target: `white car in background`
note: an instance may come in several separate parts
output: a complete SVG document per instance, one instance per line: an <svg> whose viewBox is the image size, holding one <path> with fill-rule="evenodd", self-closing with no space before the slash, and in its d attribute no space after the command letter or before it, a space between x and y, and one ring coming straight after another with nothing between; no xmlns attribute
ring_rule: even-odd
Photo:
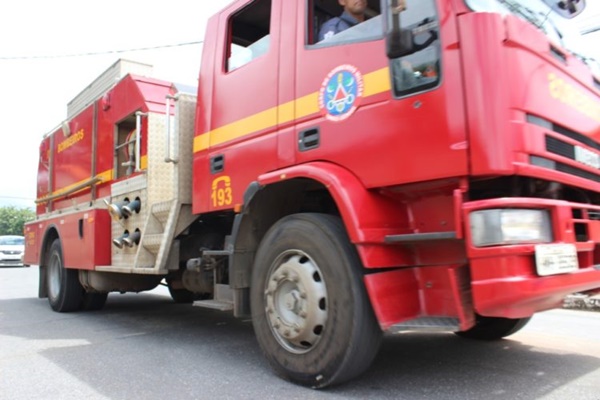
<svg viewBox="0 0 600 400"><path fill-rule="evenodd" d="M23 266L24 240L24 236L9 235L0 236L0 266Z"/></svg>

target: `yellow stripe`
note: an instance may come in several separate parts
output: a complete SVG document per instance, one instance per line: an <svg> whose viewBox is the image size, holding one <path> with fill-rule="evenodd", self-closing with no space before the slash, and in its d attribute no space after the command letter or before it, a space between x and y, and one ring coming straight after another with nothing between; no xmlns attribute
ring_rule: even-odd
<svg viewBox="0 0 600 400"><path fill-rule="evenodd" d="M40 198L36 199L36 203L44 202L48 198L54 196L59 196L67 193L72 189L84 183L85 182L90 180L90 178L87 178L80 181L60 189L52 192ZM112 170L108 170L96 175L96 178L99 178L100 180L99 184L112 180ZM81 191L89 189L89 186L68 194L71 195L75 194Z"/></svg>
<svg viewBox="0 0 600 400"><path fill-rule="evenodd" d="M278 124L282 124L293 121L295 119L294 114L295 116L295 111L294 109L295 105L295 101L291 101L289 102L279 106L278 109Z"/></svg>
<svg viewBox="0 0 600 400"><path fill-rule="evenodd" d="M319 92L315 92L300 98L296 100L296 118L299 119L319 112Z"/></svg>
<svg viewBox="0 0 600 400"><path fill-rule="evenodd" d="M388 67L381 69L365 75L364 78L364 88L363 97L367 97L391 90L391 86L389 72Z"/></svg>
<svg viewBox="0 0 600 400"><path fill-rule="evenodd" d="M267 110L235 122L216 129L212 131L209 138L211 146L229 141L235 139L240 136L240 132L251 133L277 125L277 111L278 107L274 107Z"/></svg>
<svg viewBox="0 0 600 400"><path fill-rule="evenodd" d="M101 183L107 182L111 180L112 180L113 174L113 170L111 169L106 171L105 171L97 175L101 180L100 184Z"/></svg>
<svg viewBox="0 0 600 400"><path fill-rule="evenodd" d="M61 194L67 192L73 188L77 186L82 184L84 182L89 180L91 178L87 178L73 184L72 184L60 189L53 192L52 195L57 194ZM95 176L100 179L99 185L101 183L103 183L109 181L112 179L112 170L108 170L106 171L101 173ZM80 190L84 190L89 189L89 187L87 188L83 188ZM72 194L77 193L76 191Z"/></svg>
<svg viewBox="0 0 600 400"><path fill-rule="evenodd" d="M319 112L319 103L318 105L319 92L314 92L310 94L234 122L215 129L197 136L194 139L193 149L194 153L207 149L211 146L218 145L247 135L255 132L274 127L278 124L282 124L296 120ZM380 93L389 91L391 88L390 84L389 69L386 67L364 75L364 88L363 97L369 97Z"/></svg>

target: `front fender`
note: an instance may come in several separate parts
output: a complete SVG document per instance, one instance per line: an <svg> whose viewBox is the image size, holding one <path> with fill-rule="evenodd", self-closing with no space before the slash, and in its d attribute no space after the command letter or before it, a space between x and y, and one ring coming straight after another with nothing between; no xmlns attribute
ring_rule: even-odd
<svg viewBox="0 0 600 400"><path fill-rule="evenodd" d="M312 179L321 183L329 192L337 205L351 241L356 244L365 244L374 243L383 244L385 236L389 234L396 234L407 227L407 216L406 209L401 203L395 202L373 190L368 190L356 176L346 169L338 165L324 162L312 162L291 167L261 175L258 181L261 186L265 186L275 183L298 178Z"/></svg>

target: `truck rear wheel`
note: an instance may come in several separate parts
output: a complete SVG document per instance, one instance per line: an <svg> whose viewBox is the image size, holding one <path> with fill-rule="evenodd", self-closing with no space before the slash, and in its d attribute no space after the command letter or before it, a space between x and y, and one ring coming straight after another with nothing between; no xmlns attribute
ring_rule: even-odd
<svg viewBox="0 0 600 400"><path fill-rule="evenodd" d="M62 248L60 239L55 239L50 248L47 254L47 264L46 268L47 278L47 292L50 305L53 310L59 312L66 312L80 310L83 299L84 290L79 281L78 276L78 270L66 269L64 265Z"/></svg>
<svg viewBox="0 0 600 400"><path fill-rule="evenodd" d="M455 332L457 335L465 338L481 340L497 340L507 336L509 336L519 331L530 321L531 317L514 319L495 317L486 317L477 315L475 326L465 331L459 332Z"/></svg>
<svg viewBox="0 0 600 400"><path fill-rule="evenodd" d="M108 293L103 293L88 292L84 293L81 305L81 309L85 311L96 311L101 310L104 306L107 299Z"/></svg>
<svg viewBox="0 0 600 400"><path fill-rule="evenodd" d="M318 388L341 383L358 375L368 368L377 352L382 334L373 312L362 281L362 266L339 218L321 214L296 214L282 219L269 230L262 241L257 252L252 276L251 295L252 320L257 339L268 360L277 373L295 383Z"/></svg>
<svg viewBox="0 0 600 400"><path fill-rule="evenodd" d="M198 295L194 293L183 288L179 289L175 289L170 285L168 285L168 290L171 297L175 303L180 304L189 304L193 302L198 299Z"/></svg>

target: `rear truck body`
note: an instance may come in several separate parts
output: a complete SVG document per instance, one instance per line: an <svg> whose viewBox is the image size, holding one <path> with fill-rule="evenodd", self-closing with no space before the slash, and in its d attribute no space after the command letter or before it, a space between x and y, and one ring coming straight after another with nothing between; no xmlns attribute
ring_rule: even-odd
<svg viewBox="0 0 600 400"><path fill-rule="evenodd" d="M174 301L232 311L237 317L251 316L259 344L273 368L286 379L316 388L348 381L366 369L377 352L382 332L441 329L475 339L498 339L520 330L535 312L557 308L568 294L600 290L600 82L584 62L554 35L586 2L535 1L526 8L518 1L509 1L407 0L405 10L397 0L368 1L368 21L317 43L319 25L341 11L337 1L237 0L208 20L197 92L124 70L125 61L117 63L76 98L67 122L44 137L40 148L37 219L26 225L25 264L40 264L40 297L48 297L54 311L102 308L108 292L144 291L166 282Z"/></svg>

